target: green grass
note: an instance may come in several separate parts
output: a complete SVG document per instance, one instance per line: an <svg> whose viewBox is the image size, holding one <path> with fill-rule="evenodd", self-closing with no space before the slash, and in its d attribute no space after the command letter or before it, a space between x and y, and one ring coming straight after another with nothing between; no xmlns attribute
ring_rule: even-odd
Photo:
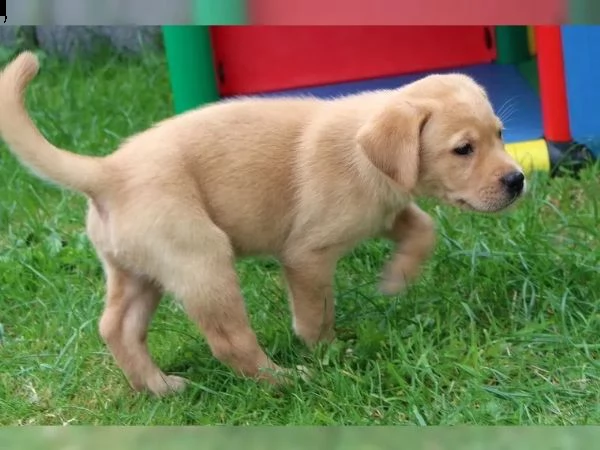
<svg viewBox="0 0 600 450"><path fill-rule="evenodd" d="M548 180L543 174L534 177L528 197L510 213L497 216L466 214L453 208L425 203L439 226L439 244L422 277L402 296L387 298L376 293L376 277L390 249L386 242L367 242L340 262L337 277L339 342L312 355L290 333L290 318L277 266L269 261L246 261L238 265L254 328L268 353L283 365L305 364L314 371L314 378L279 391L238 378L213 358L201 335L173 302L163 302L149 332L152 352L163 369L189 377L194 385L182 395L160 400L132 392L98 336L97 323L103 304L103 273L83 232L84 198L55 188L32 177L2 147L0 157L0 322L3 326L3 343L0 347L0 424L316 424L320 425L423 424L583 424L600 423L600 308L600 169L588 169L579 179ZM142 61L124 60L69 65L47 59L42 73L32 86L27 100L37 123L55 144L87 154L103 154L112 150L122 138L171 113L167 72L162 60L150 56Z"/></svg>
<svg viewBox="0 0 600 450"><path fill-rule="evenodd" d="M239 427L230 426L209 427L81 427L37 427L5 428L0 431L0 438L8 449L38 450L61 450L72 449L103 450L109 446L115 450L162 450L166 448L174 450L192 448L218 450L236 448L249 448L253 450L294 450L312 448L332 450L378 450L398 448L398 441L403 443L402 448L417 450L587 450L600 434L600 428L591 426L581 427L395 427Z"/></svg>

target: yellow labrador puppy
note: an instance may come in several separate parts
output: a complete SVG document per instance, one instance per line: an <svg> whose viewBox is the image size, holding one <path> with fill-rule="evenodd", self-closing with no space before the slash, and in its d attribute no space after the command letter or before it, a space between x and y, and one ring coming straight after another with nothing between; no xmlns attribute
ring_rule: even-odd
<svg viewBox="0 0 600 450"><path fill-rule="evenodd" d="M364 239L384 235L398 244L382 278L382 291L395 294L418 275L420 267L434 248L434 227L431 219L412 200L423 195L475 211L492 212L504 209L520 196L526 185L522 169L504 150L501 124L481 86L463 74L431 75L399 89L368 92L333 100L311 98L241 99L220 102L165 120L125 141L117 151L105 157L81 156L53 146L41 135L24 109L23 91L39 70L35 55L25 51L4 68L0 76L0 131L3 139L21 162L43 178L88 196L87 232L105 269L107 287L106 306L99 326L101 335L133 388L161 395L184 388L186 380L162 372L152 359L146 345L147 327L164 291L175 294L205 336L215 357L242 375L276 382L279 367L264 353L249 323L234 266L235 258L250 255L273 255L281 261L287 282L295 333L309 345L334 338L333 275L337 260Z"/></svg>

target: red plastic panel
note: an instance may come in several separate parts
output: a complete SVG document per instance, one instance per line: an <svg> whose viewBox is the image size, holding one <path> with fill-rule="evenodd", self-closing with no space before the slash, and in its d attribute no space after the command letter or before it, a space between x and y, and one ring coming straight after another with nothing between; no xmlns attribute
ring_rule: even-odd
<svg viewBox="0 0 600 450"><path fill-rule="evenodd" d="M560 25L544 25L535 27L535 32L538 61L539 83L545 138L551 141L558 142L570 142L571 136L569 118L568 101L561 29Z"/></svg>
<svg viewBox="0 0 600 450"><path fill-rule="evenodd" d="M247 94L396 75L457 66L491 62L495 57L495 48L492 28L481 26L443 26L439 27L421 26L218 26L211 29L221 95Z"/></svg>
<svg viewBox="0 0 600 450"><path fill-rule="evenodd" d="M561 24L568 21L567 0L296 0L247 0L250 23L258 25L392 25L450 25L459 23L465 25L492 25L496 24L515 25Z"/></svg>

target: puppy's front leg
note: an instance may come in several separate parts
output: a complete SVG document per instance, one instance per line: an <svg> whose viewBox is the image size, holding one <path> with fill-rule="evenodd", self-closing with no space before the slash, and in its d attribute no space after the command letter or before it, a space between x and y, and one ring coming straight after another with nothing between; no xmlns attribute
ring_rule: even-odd
<svg viewBox="0 0 600 450"><path fill-rule="evenodd" d="M396 218L391 229L384 235L396 243L395 252L383 272L380 287L381 292L387 295L394 295L403 289L420 274L422 266L433 251L435 244L435 229L433 219L412 202L408 207L403 210Z"/></svg>
<svg viewBox="0 0 600 450"><path fill-rule="evenodd" d="M293 327L296 335L311 348L320 342L330 342L335 338L334 325L334 318L335 312L333 288L333 278L337 259L333 252L318 252L309 251L286 258L283 264L289 292L289 297L293 318Z"/></svg>

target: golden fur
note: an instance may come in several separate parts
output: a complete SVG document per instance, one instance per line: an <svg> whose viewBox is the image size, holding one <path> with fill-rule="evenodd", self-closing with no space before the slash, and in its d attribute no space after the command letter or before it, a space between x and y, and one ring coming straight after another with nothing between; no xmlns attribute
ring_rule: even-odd
<svg viewBox="0 0 600 450"><path fill-rule="evenodd" d="M280 260L288 284L294 331L309 345L334 339L333 273L338 259L364 239L384 235L398 245L382 276L382 291L395 294L416 277L435 244L433 220L414 203L413 198L428 196L475 211L500 211L516 200L524 189L520 168L504 150L500 124L482 88L466 75L431 75L399 89L369 92L332 100L310 98L256 99L250 98L219 102L166 120L126 140L117 151L105 157L80 156L53 146L37 130L24 107L23 92L39 70L35 55L26 51L6 66L0 77L0 134L16 156L38 176L88 196L87 232L105 269L107 287L105 311L100 321L100 333L133 387L160 395L185 387L185 379L164 374L154 363L146 347L147 327L164 291L175 294L205 336L215 357L242 375L274 381L278 366L264 353L249 323L234 266L235 258L250 255L272 255ZM506 179L510 174L520 179L508 186Z"/></svg>

